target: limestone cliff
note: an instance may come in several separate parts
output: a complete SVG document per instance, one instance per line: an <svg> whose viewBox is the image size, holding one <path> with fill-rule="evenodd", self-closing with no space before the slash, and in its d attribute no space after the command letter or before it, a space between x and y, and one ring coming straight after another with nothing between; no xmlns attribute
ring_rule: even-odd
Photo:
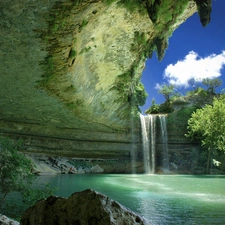
<svg viewBox="0 0 225 225"><path fill-rule="evenodd" d="M118 154L129 156L131 136L130 132L131 124L131 112L136 113L138 109L138 105L143 104L146 95L140 81L141 73L145 65L146 58L151 56L153 50L157 50L159 58L163 57L167 44L167 40L174 30L198 9L194 1L181 1L177 2L157 1L131 1L134 7L129 8L125 1L87 0L83 1L73 0L64 0L60 1L52 0L22 0L1 0L0 5L0 25L1 29L0 40L1 45L0 52L1 85L0 94L0 121L1 127L0 131L6 134L24 138L27 151L48 152L58 154L64 151L73 155L77 155L94 151L99 154L106 150L114 152L110 155Z"/></svg>

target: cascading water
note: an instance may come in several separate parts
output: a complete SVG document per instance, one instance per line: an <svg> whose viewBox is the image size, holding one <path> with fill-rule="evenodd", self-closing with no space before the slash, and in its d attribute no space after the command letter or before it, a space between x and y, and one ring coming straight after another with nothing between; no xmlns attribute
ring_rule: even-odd
<svg viewBox="0 0 225 225"><path fill-rule="evenodd" d="M149 133L147 129L149 128L149 121L148 117L141 114L140 113L140 117L142 134L142 137L143 151L144 167L145 173L150 173L150 158L149 141Z"/></svg>
<svg viewBox="0 0 225 225"><path fill-rule="evenodd" d="M159 115L161 131L162 150L162 169L164 172L169 171L169 166L168 149L168 138L167 134L166 117L167 119L166 115Z"/></svg>
<svg viewBox="0 0 225 225"><path fill-rule="evenodd" d="M151 173L155 173L155 155L156 139L156 115L150 115L148 116L150 119L150 134L151 140L150 151L151 155L150 153L151 159Z"/></svg>
<svg viewBox="0 0 225 225"><path fill-rule="evenodd" d="M168 150L168 146L166 120L166 115L149 115L145 116L141 114L140 115L141 126L142 136L143 156L144 168L145 173L155 173L156 163L155 164L156 154L156 132L157 134L156 125L156 121L158 116L160 123L160 133L161 144L162 143L160 146L162 147L160 153L161 151L162 159L162 170L164 171L168 171L169 169Z"/></svg>

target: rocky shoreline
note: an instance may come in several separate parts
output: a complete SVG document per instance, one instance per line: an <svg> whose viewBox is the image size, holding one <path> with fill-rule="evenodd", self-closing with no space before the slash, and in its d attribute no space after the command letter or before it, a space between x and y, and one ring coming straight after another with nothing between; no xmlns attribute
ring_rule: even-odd
<svg viewBox="0 0 225 225"><path fill-rule="evenodd" d="M25 154L25 156L33 162L34 166L32 172L37 175L43 175L66 174L80 174L89 173L87 174L94 173L92 174L101 173L131 173L131 164L130 160L118 159L106 159L84 158L74 158L55 156L50 156L35 154ZM139 162L141 163L137 163L137 171L141 172L143 167L143 163Z"/></svg>
<svg viewBox="0 0 225 225"><path fill-rule="evenodd" d="M72 163L73 159L62 157L57 157L38 155L30 155L26 154L26 157L32 161L34 165L33 171L32 172L37 175L45 175L64 174L73 174L80 173L78 174L85 173L97 173L104 172L102 168L98 166L94 166L90 168L77 167Z"/></svg>

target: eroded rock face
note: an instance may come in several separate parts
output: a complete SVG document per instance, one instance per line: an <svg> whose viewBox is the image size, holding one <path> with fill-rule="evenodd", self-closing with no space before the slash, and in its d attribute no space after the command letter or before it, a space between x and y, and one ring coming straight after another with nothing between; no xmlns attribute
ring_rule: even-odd
<svg viewBox="0 0 225 225"><path fill-rule="evenodd" d="M121 205L117 202L91 189L86 190L81 192L74 193L67 199L58 197L50 196L46 200L42 200L38 202L33 206L26 210L22 216L20 225L38 225L42 224L55 225L55 224L62 225L73 225L88 225L86 224L93 225L145 225L150 224L148 221L137 214L127 209Z"/></svg>
<svg viewBox="0 0 225 225"><path fill-rule="evenodd" d="M0 69L1 73L0 80L0 132L15 138L21 138L25 141L26 151L59 155L67 155L81 157L102 155L113 158L118 154L129 159L131 139L139 144L138 127L131 136L131 129L136 127L135 122L131 120L132 96L140 90L139 82L146 58L146 52L142 49L149 45L153 50L156 37L164 44L165 37L161 37L159 30L172 32L176 28L196 11L196 4L192 1L188 1L186 9L177 17L169 24L159 18L153 23L146 11L138 11L130 12L122 6L117 5L116 1L110 5L106 5L104 1L96 0L78 1L64 0L60 1L54 0L22 0L1 0L0 5L0 25L1 29L0 38L1 47L0 52Z"/></svg>

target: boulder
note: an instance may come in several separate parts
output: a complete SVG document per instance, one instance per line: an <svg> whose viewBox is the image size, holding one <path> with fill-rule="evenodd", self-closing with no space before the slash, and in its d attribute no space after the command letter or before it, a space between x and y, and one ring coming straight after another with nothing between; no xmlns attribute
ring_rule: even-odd
<svg viewBox="0 0 225 225"><path fill-rule="evenodd" d="M0 225L19 225L19 222L18 222L7 217L3 215L0 215Z"/></svg>
<svg viewBox="0 0 225 225"><path fill-rule="evenodd" d="M68 198L57 197L55 196L51 196L44 200L39 201L33 206L27 209L23 214L21 220L21 225L38 225L42 224L55 225L98 225L145 225L150 224L146 219L135 213L131 211L112 199L93 190L89 189L80 192L76 192Z"/></svg>
<svg viewBox="0 0 225 225"><path fill-rule="evenodd" d="M103 167L102 169L98 164L94 166L92 166L91 171L93 173L103 173L104 171Z"/></svg>

